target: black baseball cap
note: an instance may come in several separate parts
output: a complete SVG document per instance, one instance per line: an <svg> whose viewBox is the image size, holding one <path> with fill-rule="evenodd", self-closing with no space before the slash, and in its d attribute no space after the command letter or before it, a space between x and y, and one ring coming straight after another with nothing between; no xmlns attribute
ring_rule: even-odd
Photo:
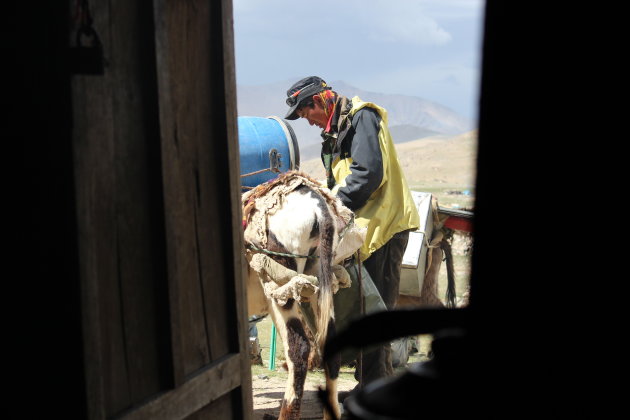
<svg viewBox="0 0 630 420"><path fill-rule="evenodd" d="M322 91L330 89L324 80L316 76L309 76L298 81L287 90L287 95L286 104L290 107L284 119L293 120L299 118L296 113L301 101Z"/></svg>

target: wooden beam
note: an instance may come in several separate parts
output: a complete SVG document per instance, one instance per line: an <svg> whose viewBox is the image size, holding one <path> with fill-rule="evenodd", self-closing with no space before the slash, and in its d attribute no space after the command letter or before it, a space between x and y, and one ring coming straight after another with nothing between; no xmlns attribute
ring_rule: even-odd
<svg viewBox="0 0 630 420"><path fill-rule="evenodd" d="M208 366L190 378L180 386L165 393L139 407L134 407L132 411L123 414L117 419L122 420L172 420L183 419L195 412L211 404L223 396L239 387L241 382L240 373L240 354L231 354Z"/></svg>
<svg viewBox="0 0 630 420"><path fill-rule="evenodd" d="M186 2L157 0L154 9L162 156L167 247L167 259L173 340L174 380L176 386L181 385L187 376L211 361L210 348L205 323L203 277L208 274L204 271L203 253L209 241L205 227L213 216L207 212L201 200L207 200L213 193L207 190L208 153L204 146L212 133L210 108L211 92L208 74L210 57L209 46L209 3L197 0Z"/></svg>

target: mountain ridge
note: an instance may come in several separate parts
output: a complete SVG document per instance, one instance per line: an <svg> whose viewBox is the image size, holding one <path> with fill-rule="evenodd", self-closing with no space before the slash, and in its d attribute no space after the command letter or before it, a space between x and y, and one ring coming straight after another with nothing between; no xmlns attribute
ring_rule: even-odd
<svg viewBox="0 0 630 420"><path fill-rule="evenodd" d="M353 86L343 81L339 80L329 84L339 94L349 97L359 96L362 100L374 103L382 107L387 111L388 123L393 139L396 144L432 136L441 135L451 136L467 132L475 128L473 122L445 106L419 97L406 95L371 92ZM260 117L277 116L284 119L287 109L285 102L286 90L298 79L275 82L263 85L237 85L237 104L238 116L255 116ZM296 134L303 159L308 159L318 156L321 140L319 128L311 127L306 120L287 121Z"/></svg>

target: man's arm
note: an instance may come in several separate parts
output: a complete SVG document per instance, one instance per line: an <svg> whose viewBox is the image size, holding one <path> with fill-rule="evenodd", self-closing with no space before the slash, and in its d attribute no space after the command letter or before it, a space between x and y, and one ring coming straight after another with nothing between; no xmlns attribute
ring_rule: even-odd
<svg viewBox="0 0 630 420"><path fill-rule="evenodd" d="M381 184L383 177L383 160L378 135L380 128L380 117L377 111L369 108L363 108L354 115L352 122L355 133L352 141L350 153L352 158L350 169L351 173L345 179L345 186L338 189L337 194L345 206L354 211L362 207L367 201L371 195Z"/></svg>

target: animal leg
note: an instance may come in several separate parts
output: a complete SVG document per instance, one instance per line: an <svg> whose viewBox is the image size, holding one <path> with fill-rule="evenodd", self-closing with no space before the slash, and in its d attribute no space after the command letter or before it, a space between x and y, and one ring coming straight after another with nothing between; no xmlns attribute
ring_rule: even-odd
<svg viewBox="0 0 630 420"><path fill-rule="evenodd" d="M325 372L326 388L326 398L324 412L324 420L335 420L339 419L341 414L338 399L338 391L337 384L341 363L341 355L339 354L325 362L323 367ZM326 341L327 341L336 334L336 327L333 317L328 322ZM318 315L319 308L316 300L311 300L311 307L316 318ZM322 348L317 348L318 352L316 352L319 360L321 361L321 356Z"/></svg>
<svg viewBox="0 0 630 420"><path fill-rule="evenodd" d="M299 420L304 387L308 366L308 358L311 346L305 331L303 320L297 303L291 299L283 306L278 305L275 301L271 300L269 305L274 322L283 342L288 372L288 380L280 411L279 420Z"/></svg>

